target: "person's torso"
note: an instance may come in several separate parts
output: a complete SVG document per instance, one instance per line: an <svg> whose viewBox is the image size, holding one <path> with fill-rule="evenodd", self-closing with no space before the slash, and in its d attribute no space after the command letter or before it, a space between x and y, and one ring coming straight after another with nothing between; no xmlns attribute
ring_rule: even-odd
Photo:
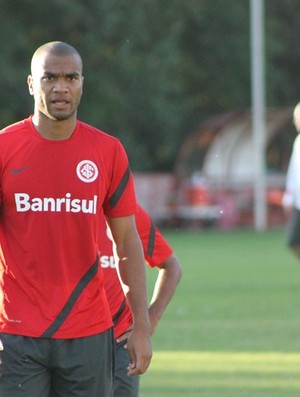
<svg viewBox="0 0 300 397"><path fill-rule="evenodd" d="M85 336L100 332L111 326L111 318L103 288L103 271L93 272L92 268L98 256L99 216L103 204L112 213L128 215L125 204L115 205L114 209L109 208L109 201L123 176L118 174L126 171L127 164L125 158L120 157L121 164L119 170L115 169L118 146L117 140L86 125L79 122L71 139L63 141L51 141L43 139L36 133L29 120L25 120L18 129L0 136L0 191L1 199L0 222L0 284L2 288L0 329L4 332L35 336L41 336L67 305L73 304L66 318L55 333L53 337L64 338ZM134 198L129 194L132 202L127 208L134 207ZM116 181L114 187L111 181Z"/></svg>

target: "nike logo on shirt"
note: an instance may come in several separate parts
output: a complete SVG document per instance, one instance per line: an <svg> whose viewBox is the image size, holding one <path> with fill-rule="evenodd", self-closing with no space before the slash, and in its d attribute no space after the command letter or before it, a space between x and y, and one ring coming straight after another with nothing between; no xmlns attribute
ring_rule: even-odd
<svg viewBox="0 0 300 397"><path fill-rule="evenodd" d="M18 174L22 172L28 168L29 167L22 167L24 168L17 169L13 169L12 172L13 175Z"/></svg>

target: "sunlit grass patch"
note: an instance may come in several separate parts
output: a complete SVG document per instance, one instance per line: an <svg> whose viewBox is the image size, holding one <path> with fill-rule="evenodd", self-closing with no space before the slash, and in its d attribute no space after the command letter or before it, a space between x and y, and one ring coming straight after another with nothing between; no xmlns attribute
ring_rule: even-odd
<svg viewBox="0 0 300 397"><path fill-rule="evenodd" d="M300 354L286 353L220 352L192 352L188 351L168 352L160 351L155 353L151 367L147 375L142 378L142 392L141 397L156 396L154 397L205 396L215 397L224 396L232 397L245 396L253 397L262 396L274 397L283 396L300 396Z"/></svg>
<svg viewBox="0 0 300 397"><path fill-rule="evenodd" d="M148 373L141 378L141 397L300 397L300 262L285 246L283 229L264 233L257 233L249 231L238 231L230 233L214 232L190 232L176 231L166 234L183 266L183 276L175 295L159 324L153 337L154 358ZM149 268L149 284L153 283L156 277L156 272Z"/></svg>

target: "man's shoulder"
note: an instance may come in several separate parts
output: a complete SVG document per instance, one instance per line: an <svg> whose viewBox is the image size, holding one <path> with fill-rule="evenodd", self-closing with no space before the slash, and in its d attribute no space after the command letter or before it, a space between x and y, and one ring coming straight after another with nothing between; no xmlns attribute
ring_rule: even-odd
<svg viewBox="0 0 300 397"><path fill-rule="evenodd" d="M23 120L19 121L7 126L0 130L0 136L1 136L14 133L21 131L22 131L27 128L26 126L27 122L27 118Z"/></svg>
<svg viewBox="0 0 300 397"><path fill-rule="evenodd" d="M94 139L100 139L113 142L119 142L119 139L100 129L94 126L84 122L80 121L78 121L80 130L90 134L96 138Z"/></svg>

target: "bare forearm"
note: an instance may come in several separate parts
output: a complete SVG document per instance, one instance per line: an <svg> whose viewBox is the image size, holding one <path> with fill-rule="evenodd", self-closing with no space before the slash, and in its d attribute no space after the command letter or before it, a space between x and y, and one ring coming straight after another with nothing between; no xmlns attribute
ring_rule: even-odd
<svg viewBox="0 0 300 397"><path fill-rule="evenodd" d="M172 256L165 261L165 266L159 270L159 274L156 281L151 301L149 308L149 313L151 322L152 334L159 320L162 316L166 308L175 292L177 285L180 280L182 272L178 261L176 257Z"/></svg>
<svg viewBox="0 0 300 397"><path fill-rule="evenodd" d="M133 317L134 322L141 326L147 318L145 320L145 312L147 312L147 292L144 259L143 255L140 255L140 242L134 240L129 242L122 248L122 252L118 251L119 260L118 269L120 278L122 282L124 289Z"/></svg>

